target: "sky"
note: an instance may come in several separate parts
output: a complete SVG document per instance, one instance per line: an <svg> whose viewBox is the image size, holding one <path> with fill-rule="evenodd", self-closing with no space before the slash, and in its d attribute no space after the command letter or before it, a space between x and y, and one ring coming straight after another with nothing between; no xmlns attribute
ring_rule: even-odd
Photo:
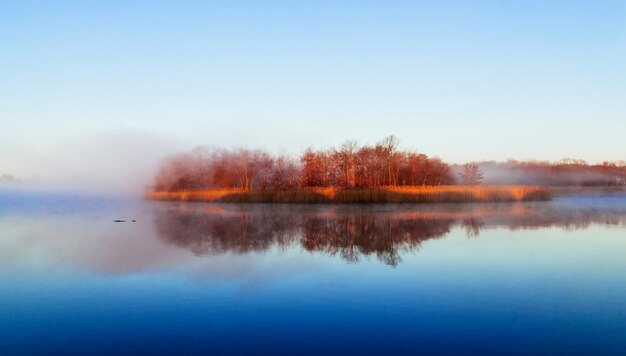
<svg viewBox="0 0 626 356"><path fill-rule="evenodd" d="M626 159L626 1L116 1L5 1L0 2L0 173L46 181L127 186L145 181L162 157L200 145L256 148L297 153L309 146L323 148L353 139L365 145L395 133L403 146L456 163L481 160L582 158L591 162Z"/></svg>

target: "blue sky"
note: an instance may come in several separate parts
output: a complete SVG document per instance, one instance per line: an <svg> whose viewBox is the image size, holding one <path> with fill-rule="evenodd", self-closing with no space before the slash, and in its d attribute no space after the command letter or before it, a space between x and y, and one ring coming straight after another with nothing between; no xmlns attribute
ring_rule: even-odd
<svg viewBox="0 0 626 356"><path fill-rule="evenodd" d="M626 2L620 1L174 1L2 1L0 7L0 173L64 177L92 163L94 155L103 163L110 156L132 168L139 161L153 162L169 152L204 144L230 147L243 146L298 152L307 146L324 147L352 138L369 144L390 133L399 137L403 145L454 162L490 159L556 159L569 156L593 161L626 159ZM135 152L127 159L119 152Z"/></svg>

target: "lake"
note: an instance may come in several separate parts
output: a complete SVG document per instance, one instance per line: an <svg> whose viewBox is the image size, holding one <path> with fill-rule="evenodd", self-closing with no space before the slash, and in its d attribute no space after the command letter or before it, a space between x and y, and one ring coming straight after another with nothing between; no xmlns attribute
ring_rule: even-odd
<svg viewBox="0 0 626 356"><path fill-rule="evenodd" d="M624 354L626 344L626 196L574 196L557 198L551 202L451 205L239 205L196 203L147 202L137 199L57 193L0 192L0 354L346 354Z"/></svg>

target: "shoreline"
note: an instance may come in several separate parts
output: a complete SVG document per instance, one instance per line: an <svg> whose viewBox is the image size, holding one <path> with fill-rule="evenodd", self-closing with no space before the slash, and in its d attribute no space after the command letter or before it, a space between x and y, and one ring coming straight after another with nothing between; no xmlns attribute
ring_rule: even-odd
<svg viewBox="0 0 626 356"><path fill-rule="evenodd" d="M387 187L360 189L322 188L306 188L283 190L257 190L229 189L194 191L179 191L175 192L155 191L146 192L144 196L146 200L236 203L316 204L369 204L402 203L455 203L500 202L547 201L552 200L552 193L548 187L534 186L403 186L399 187Z"/></svg>

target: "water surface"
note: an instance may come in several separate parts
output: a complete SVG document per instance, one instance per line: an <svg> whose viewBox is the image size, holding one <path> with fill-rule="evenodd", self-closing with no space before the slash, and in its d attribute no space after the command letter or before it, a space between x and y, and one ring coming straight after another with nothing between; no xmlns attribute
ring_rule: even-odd
<svg viewBox="0 0 626 356"><path fill-rule="evenodd" d="M626 345L626 197L565 197L552 202L497 204L443 205L371 205L353 206L243 205L153 202L116 198L54 194L1 192L0 199L0 348L3 354L48 353L203 353L330 354L349 353L384 354L466 354L470 353L621 354Z"/></svg>

